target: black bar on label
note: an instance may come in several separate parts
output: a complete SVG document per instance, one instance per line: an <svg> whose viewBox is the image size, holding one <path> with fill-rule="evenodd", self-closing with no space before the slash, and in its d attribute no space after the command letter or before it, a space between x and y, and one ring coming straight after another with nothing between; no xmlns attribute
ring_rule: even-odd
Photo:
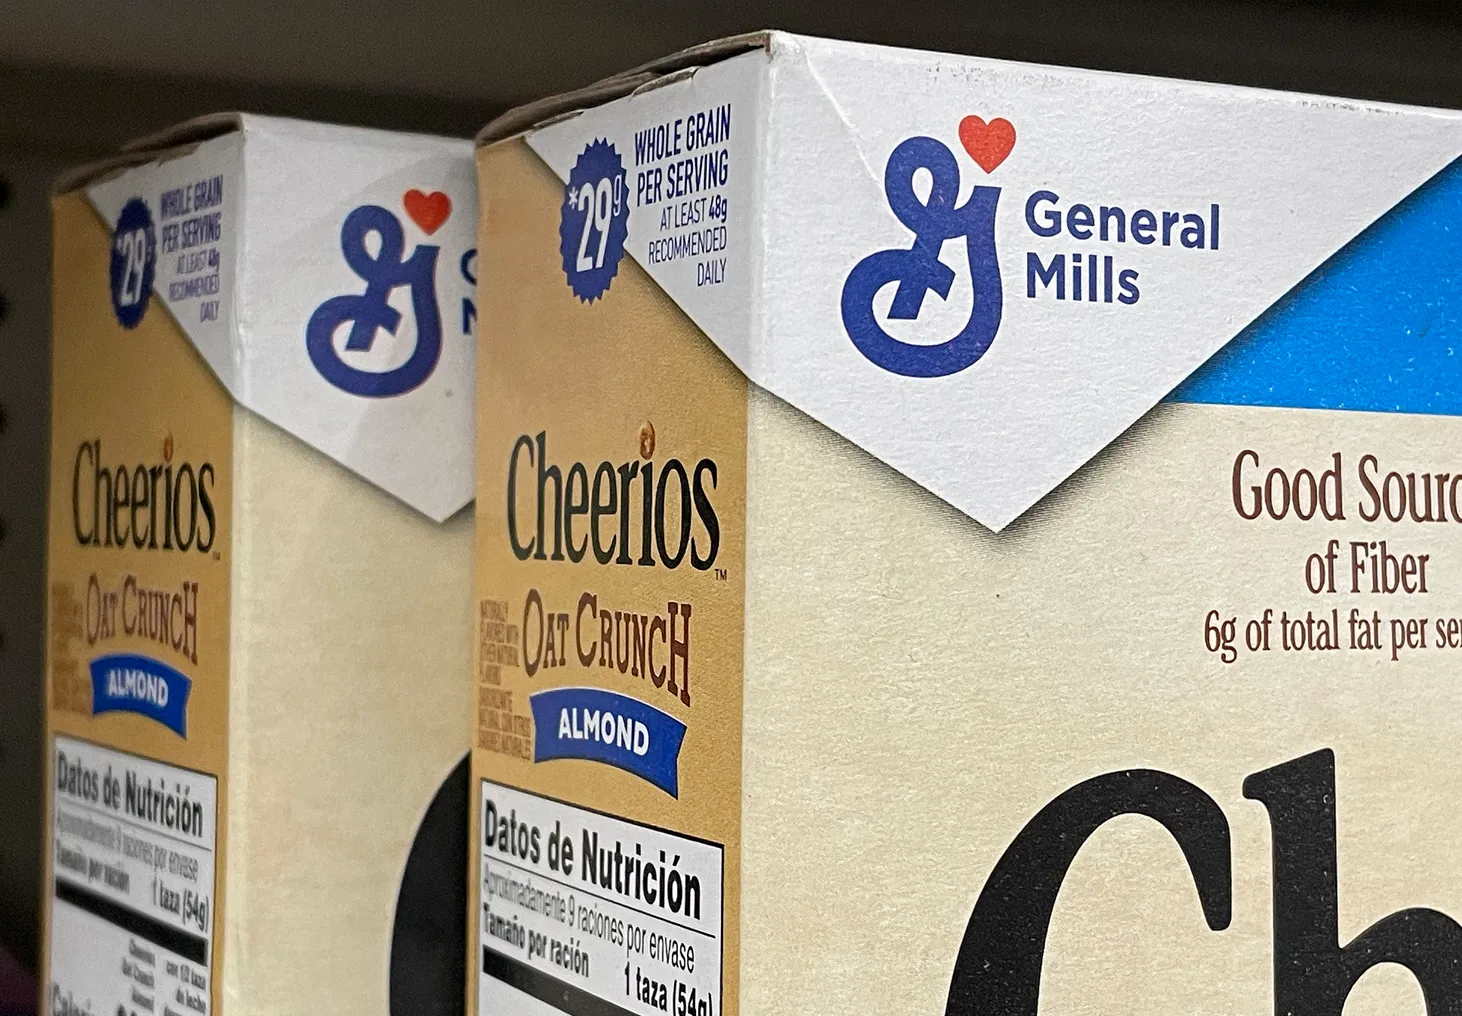
<svg viewBox="0 0 1462 1016"><path fill-rule="evenodd" d="M93 891L58 878L55 881L55 897L89 913L159 947L201 966L207 965L208 940L169 925L117 903L110 899Z"/></svg>
<svg viewBox="0 0 1462 1016"><path fill-rule="evenodd" d="M631 1012L588 992L566 983L523 962L513 959L484 946L482 950L482 968L484 973L572 1016L635 1016Z"/></svg>

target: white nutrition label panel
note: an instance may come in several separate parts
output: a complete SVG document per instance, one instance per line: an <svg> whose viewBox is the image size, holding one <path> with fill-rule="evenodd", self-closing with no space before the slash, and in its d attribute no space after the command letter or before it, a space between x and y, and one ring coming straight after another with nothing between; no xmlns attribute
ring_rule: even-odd
<svg viewBox="0 0 1462 1016"><path fill-rule="evenodd" d="M50 1016L207 1016L211 1008L210 966L213 952L217 782L215 777L69 738L56 737L53 747L55 798L52 841L54 878L50 896L50 982L47 999Z"/></svg>
<svg viewBox="0 0 1462 1016"><path fill-rule="evenodd" d="M724 852L721 845L633 822L482 780L480 858L483 903L477 918L480 939L479 1016L719 1016L721 1010Z"/></svg>

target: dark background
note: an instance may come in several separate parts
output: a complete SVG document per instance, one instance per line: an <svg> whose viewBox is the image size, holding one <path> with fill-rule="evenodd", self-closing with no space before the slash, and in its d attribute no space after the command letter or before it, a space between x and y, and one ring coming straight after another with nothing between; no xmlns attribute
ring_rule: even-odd
<svg viewBox="0 0 1462 1016"><path fill-rule="evenodd" d="M534 3L430 4L405 0L299 0L289 4L250 0L201 5L191 0L11 0L0 8L0 147L71 158L107 150L132 135L202 111L233 108L455 134L472 134L492 112L534 97L590 81L648 58L716 36L769 27L865 41L1014 59L1425 104L1462 107L1462 6L1451 0L1307 0L1168 0L844 1L655 3L644 0L540 0Z"/></svg>
<svg viewBox="0 0 1462 1016"><path fill-rule="evenodd" d="M125 139L203 112L232 109L468 136L498 112L520 101L584 83L660 54L716 36L765 27L985 56L1462 108L1462 3L1440 1L1282 0L1030 0L939 2L872 0L660 4L637 0L542 0L536 3L426 4L410 0L197 2L193 0L0 0L0 943L28 964L36 959L41 823L41 736L47 337L46 187L60 167L108 152Z"/></svg>

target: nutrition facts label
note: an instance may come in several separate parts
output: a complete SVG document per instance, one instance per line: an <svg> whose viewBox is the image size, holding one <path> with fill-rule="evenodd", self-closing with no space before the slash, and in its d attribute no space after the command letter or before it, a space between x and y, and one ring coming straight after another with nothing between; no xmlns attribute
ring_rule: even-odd
<svg viewBox="0 0 1462 1016"><path fill-rule="evenodd" d="M55 790L50 947L50 1012L55 1016L206 1016L211 1008L210 972L214 910L217 781L214 777L60 736L54 742Z"/></svg>
<svg viewBox="0 0 1462 1016"><path fill-rule="evenodd" d="M521 1016L656 1016L719 1016L721 1007L723 849L720 845L626 821L482 780L482 827L479 998L479 1014L517 1013Z"/></svg>

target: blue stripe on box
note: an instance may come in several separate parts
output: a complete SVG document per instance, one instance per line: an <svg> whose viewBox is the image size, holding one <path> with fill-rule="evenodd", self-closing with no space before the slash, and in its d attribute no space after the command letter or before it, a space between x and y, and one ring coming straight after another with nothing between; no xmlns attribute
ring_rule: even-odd
<svg viewBox="0 0 1462 1016"><path fill-rule="evenodd" d="M1235 338L1174 391L1167 400L1177 402L1454 415L1462 415L1462 162L1459 158L1353 240Z"/></svg>

